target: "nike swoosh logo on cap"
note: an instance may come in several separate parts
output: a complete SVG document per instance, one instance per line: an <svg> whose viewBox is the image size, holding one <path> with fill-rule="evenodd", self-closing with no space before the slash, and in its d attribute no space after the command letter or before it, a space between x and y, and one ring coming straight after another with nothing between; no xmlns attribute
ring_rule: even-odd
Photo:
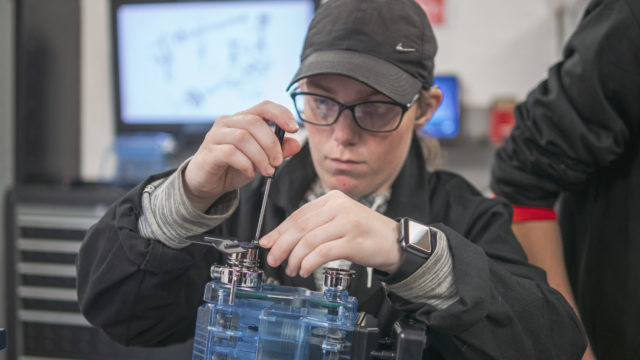
<svg viewBox="0 0 640 360"><path fill-rule="evenodd" d="M401 52L413 52L417 50L414 48L405 48L402 43L398 43L396 47L395 48L396 51Z"/></svg>

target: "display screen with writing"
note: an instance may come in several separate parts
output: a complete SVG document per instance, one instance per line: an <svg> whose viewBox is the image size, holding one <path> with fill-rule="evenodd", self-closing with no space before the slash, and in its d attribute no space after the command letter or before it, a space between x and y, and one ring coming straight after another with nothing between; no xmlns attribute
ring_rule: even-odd
<svg viewBox="0 0 640 360"><path fill-rule="evenodd" d="M211 1L175 2L133 2L121 1L113 12L116 55L116 93L119 122L136 125L210 123L221 115L229 115L250 107L263 100L270 100L294 109L285 88L297 69L306 29L314 13L314 0L288 0L228 1Z"/></svg>

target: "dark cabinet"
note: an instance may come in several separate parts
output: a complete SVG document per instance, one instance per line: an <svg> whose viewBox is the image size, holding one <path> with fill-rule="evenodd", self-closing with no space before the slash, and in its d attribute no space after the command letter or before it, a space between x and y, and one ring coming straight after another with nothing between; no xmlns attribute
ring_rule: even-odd
<svg viewBox="0 0 640 360"><path fill-rule="evenodd" d="M7 286L7 349L9 360L42 358L67 359L191 359L191 344L181 344L164 348L145 348L123 347L111 341L97 329L93 328L79 312L75 285L76 275L75 260L86 230L101 217L111 203L123 194L119 189L95 187L76 188L33 186L22 186L7 192L5 201L6 211L6 245L5 278Z"/></svg>

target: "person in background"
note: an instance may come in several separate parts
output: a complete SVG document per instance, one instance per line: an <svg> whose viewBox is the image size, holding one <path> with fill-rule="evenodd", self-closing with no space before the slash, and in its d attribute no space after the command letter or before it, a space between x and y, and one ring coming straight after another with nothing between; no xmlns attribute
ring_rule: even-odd
<svg viewBox="0 0 640 360"><path fill-rule="evenodd" d="M433 83L436 40L423 10L412 0L331 0L320 7L309 27L298 70L290 84L297 114L307 127L308 140L303 144L287 136L281 147L269 124L274 123L291 134L299 129L293 115L284 106L266 101L233 115L218 118L193 157L172 172L152 176L112 206L102 219L86 233L77 261L79 307L86 318L120 344L154 346L185 341L194 335L196 312L211 263L222 263L222 256L213 248L192 244L185 239L205 233L248 241L253 240L264 190L264 180L279 167L272 184L265 216L260 258L268 282L320 290L319 270L326 263L353 268L359 275L350 292L358 298L358 310L367 312L388 323L382 310L392 307L427 325L429 345L424 354L425 359L579 359L587 346L578 320L564 297L547 285L543 271L529 264L510 227L510 208L505 201L485 198L462 177L445 171L428 172L416 130L424 127L443 97ZM403 225L420 227L431 236L401 236Z"/></svg>
<svg viewBox="0 0 640 360"><path fill-rule="evenodd" d="M524 248L530 261L547 271L549 283L564 294L578 309L595 355L598 359L637 359L640 353L640 268L640 224L636 219L640 212L640 2L633 0L595 0L590 2L580 23L564 49L563 59L550 69L547 79L538 85L515 110L516 124L510 136L496 153L492 169L491 187L495 194L510 201L514 208L514 232ZM555 205L559 211L559 222L554 209Z"/></svg>

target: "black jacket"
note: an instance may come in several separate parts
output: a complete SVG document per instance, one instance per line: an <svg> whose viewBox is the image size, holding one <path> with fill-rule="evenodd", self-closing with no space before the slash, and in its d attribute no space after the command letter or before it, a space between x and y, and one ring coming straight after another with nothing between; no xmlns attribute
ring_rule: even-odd
<svg viewBox="0 0 640 360"><path fill-rule="evenodd" d="M419 144L414 140L407 161L394 184L386 215L390 217L408 216L428 224L434 224L447 235L453 262L455 280L460 300L439 312L426 305L407 302L393 294L389 296L395 306L410 313L429 326L430 349L425 358L472 359L578 359L586 346L579 324L571 309L562 296L547 285L543 271L527 263L523 252L510 230L509 207L504 202L485 198L460 176L445 172L427 173ZM200 304L210 265L223 260L211 247L193 245L179 251L169 248L158 241L141 238L137 230L143 183L114 205L99 223L90 229L80 251L78 262L78 287L80 307L87 319L122 344L160 345L183 341L194 335L196 309ZM266 232L271 230L299 206L309 185L316 177L307 146L283 166L275 177L264 223ZM263 191L261 178L241 189L239 207L231 217L215 229L216 233L250 240L254 234ZM378 279L374 277L374 286L368 290L362 281L356 281L351 292L359 299L359 309L375 314L386 297ZM315 288L311 278L289 278L284 273L285 266L270 268L262 261L266 275L280 280L282 284Z"/></svg>
<svg viewBox="0 0 640 360"><path fill-rule="evenodd" d="M517 205L552 208L559 198L559 212L568 272L579 310L596 355L599 359L639 359L640 353L640 223L640 211L640 0L599 0L590 2L584 17L565 47L563 60L550 69L547 79L531 92L525 101L516 108L516 125L503 147L497 151L492 171L492 190Z"/></svg>

